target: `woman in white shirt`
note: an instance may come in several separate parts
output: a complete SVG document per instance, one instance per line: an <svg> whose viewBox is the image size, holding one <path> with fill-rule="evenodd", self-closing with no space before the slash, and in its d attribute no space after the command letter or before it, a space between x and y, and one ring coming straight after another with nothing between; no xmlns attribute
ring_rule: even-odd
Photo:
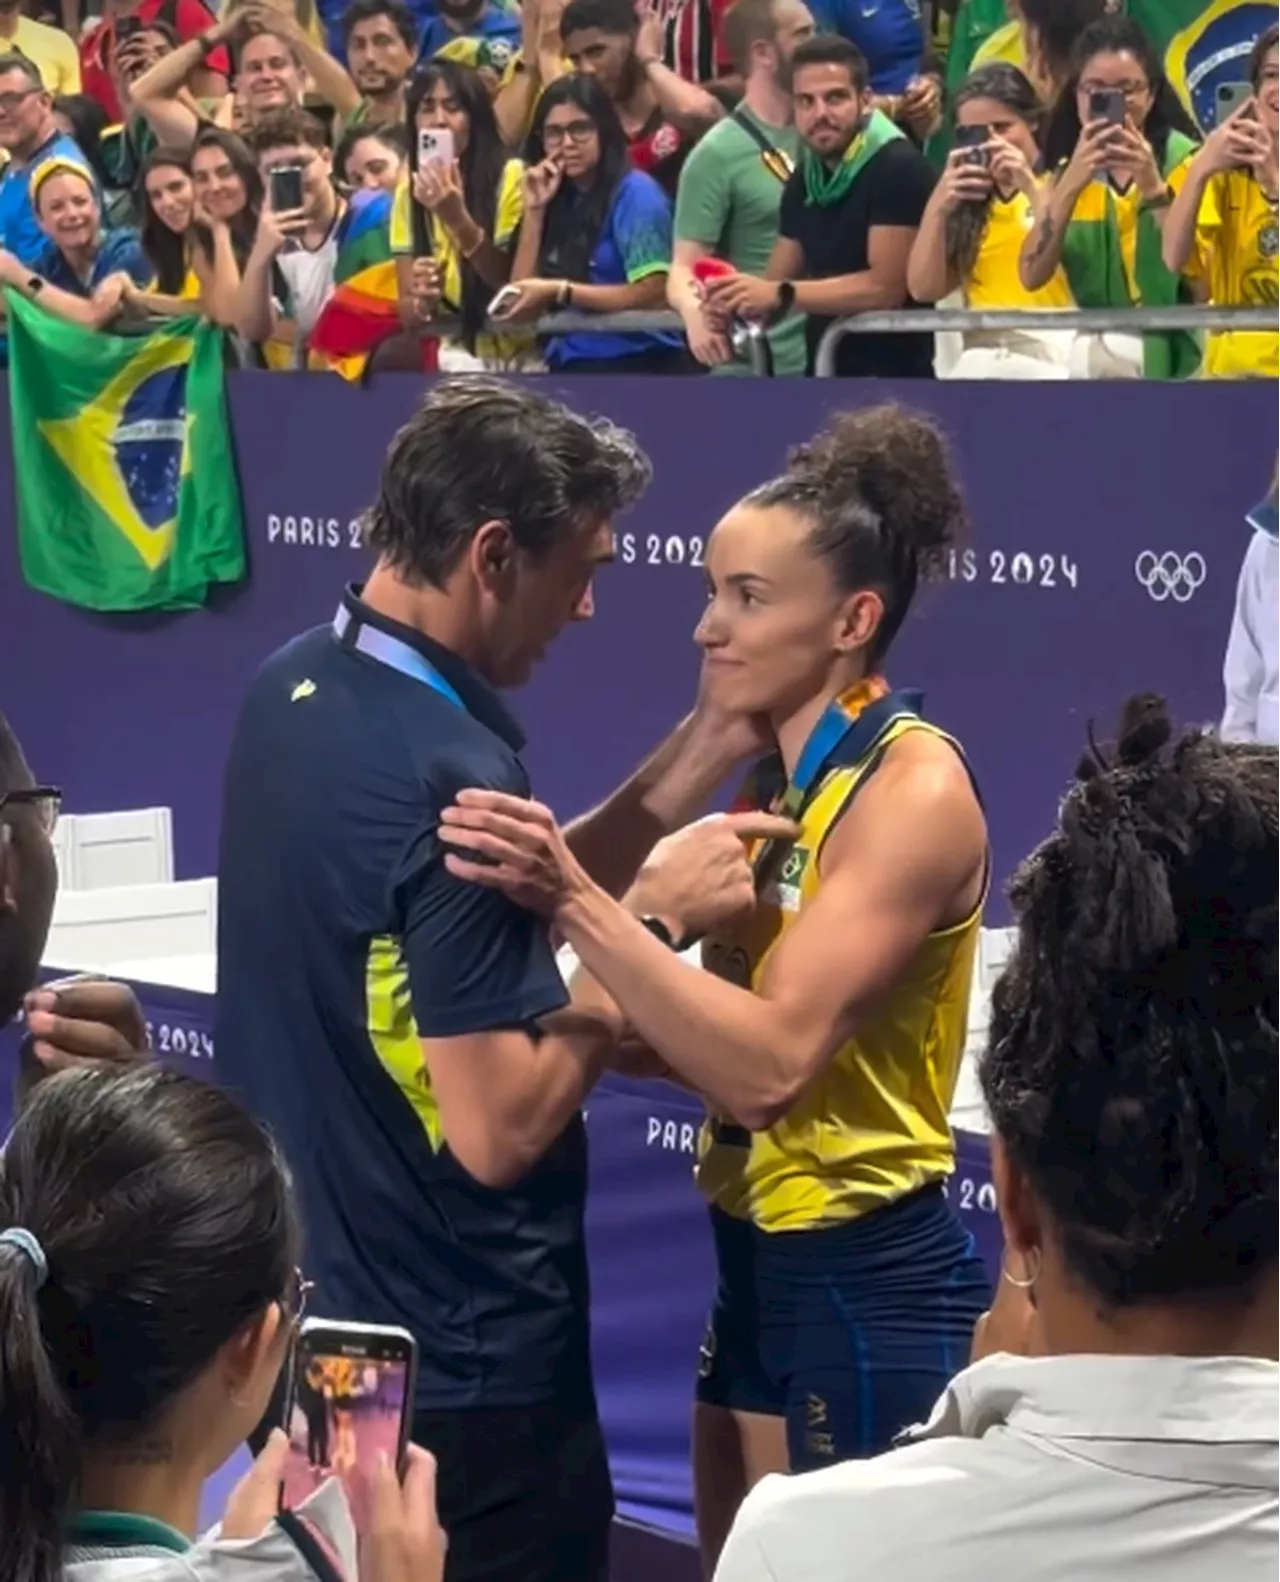
<svg viewBox="0 0 1280 1582"><path fill-rule="evenodd" d="M1277 750L1197 731L1176 737L1160 699L1130 700L1113 760L1092 749L1061 809L1058 827L1017 873L1011 893L1020 931L1015 955L996 989L982 1081L994 1128L993 1164L1007 1246L1004 1284L980 1347L1016 1347L1028 1355L990 1354L954 1379L926 1425L888 1455L793 1478L767 1478L744 1504L715 1576L718 1582L984 1582L990 1579L1189 1582L1274 1582L1280 1518L1277 1460Z"/></svg>

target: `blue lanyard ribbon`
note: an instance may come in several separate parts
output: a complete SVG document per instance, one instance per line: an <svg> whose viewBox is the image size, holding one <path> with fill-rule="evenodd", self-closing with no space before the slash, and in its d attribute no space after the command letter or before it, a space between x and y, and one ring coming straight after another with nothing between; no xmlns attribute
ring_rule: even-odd
<svg viewBox="0 0 1280 1582"><path fill-rule="evenodd" d="M365 623L352 615L345 605L340 605L333 622L334 638L345 648L353 649L433 689L457 708L466 712L466 707L457 691L419 651L400 639Z"/></svg>

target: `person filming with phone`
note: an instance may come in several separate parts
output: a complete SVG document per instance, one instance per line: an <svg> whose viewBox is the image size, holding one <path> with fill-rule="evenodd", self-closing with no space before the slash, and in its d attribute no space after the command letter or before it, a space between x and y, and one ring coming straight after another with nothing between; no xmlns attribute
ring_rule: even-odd
<svg viewBox="0 0 1280 1582"><path fill-rule="evenodd" d="M1164 226L1163 257L1167 268L1186 273L1201 286L1210 305L1276 308L1280 295L1277 146L1280 123L1280 69L1277 46L1280 30L1274 24L1258 38L1250 59L1248 100L1222 121L1190 164L1187 178L1170 209ZM1280 371L1280 339L1275 332L1223 332L1208 335L1204 371L1207 378L1257 377L1275 379Z"/></svg>
<svg viewBox="0 0 1280 1582"><path fill-rule="evenodd" d="M309 111L283 110L263 120L251 133L251 146L257 156L265 194L255 240L245 266L237 301L234 327L245 340L258 345L280 335L282 322L292 324L295 338L306 340L333 291L341 237L341 220L348 206L335 190L327 132ZM389 218L390 198L386 193L361 193L359 201L384 205Z"/></svg>
<svg viewBox="0 0 1280 1582"><path fill-rule="evenodd" d="M908 260L907 285L913 300L934 304L957 293L966 308L985 310L1070 310L1075 303L1060 265L1040 289L1028 292L1019 278L1019 256L1041 182L1037 136L1042 110L1033 85L1017 67L999 61L974 70L958 90L954 101L955 147L927 205ZM1064 332L1009 331L966 334L960 354L948 363L943 354L944 337L938 337L938 373L953 378L1067 379L1071 334Z"/></svg>
<svg viewBox="0 0 1280 1582"><path fill-rule="evenodd" d="M1026 236L1019 263L1022 284L1029 292L1044 288L1060 265L1080 308L1167 307L1191 298L1190 288L1162 261L1161 228L1195 148L1195 130L1166 77L1159 57L1140 27L1126 17L1108 16L1086 28L1075 45L1072 74L1058 97L1044 138L1045 160L1055 177L1037 198L1035 223ZM1186 332L1081 337L1073 354L1075 375L1088 378L1175 378L1193 375L1201 361L1198 342Z"/></svg>

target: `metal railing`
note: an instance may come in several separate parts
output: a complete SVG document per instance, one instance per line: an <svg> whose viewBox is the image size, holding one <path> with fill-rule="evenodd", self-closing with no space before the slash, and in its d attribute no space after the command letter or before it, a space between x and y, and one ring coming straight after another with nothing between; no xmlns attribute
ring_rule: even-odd
<svg viewBox="0 0 1280 1582"><path fill-rule="evenodd" d="M1277 311L1268 309L1184 305L1164 308L1065 309L1052 311L1017 310L922 309L869 312L834 321L825 332L815 354L815 377L834 378L837 347L847 336L861 334L1046 332L1137 334L1145 332L1194 331L1277 331Z"/></svg>

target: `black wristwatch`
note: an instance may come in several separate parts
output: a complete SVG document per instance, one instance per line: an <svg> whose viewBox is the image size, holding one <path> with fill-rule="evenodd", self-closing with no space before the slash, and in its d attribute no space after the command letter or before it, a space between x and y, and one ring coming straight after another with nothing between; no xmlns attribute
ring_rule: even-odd
<svg viewBox="0 0 1280 1582"><path fill-rule="evenodd" d="M25 283L26 288L32 297L36 296L43 290L46 283L42 277L36 274L32 274Z"/></svg>
<svg viewBox="0 0 1280 1582"><path fill-rule="evenodd" d="M679 953L688 947L691 942L686 938L677 942L666 923L659 917L647 915L638 918L642 925L661 943L674 952Z"/></svg>
<svg viewBox="0 0 1280 1582"><path fill-rule="evenodd" d="M776 304L770 319L771 324L778 322L788 315L793 309L796 292L795 284L791 281L783 281L778 285Z"/></svg>

